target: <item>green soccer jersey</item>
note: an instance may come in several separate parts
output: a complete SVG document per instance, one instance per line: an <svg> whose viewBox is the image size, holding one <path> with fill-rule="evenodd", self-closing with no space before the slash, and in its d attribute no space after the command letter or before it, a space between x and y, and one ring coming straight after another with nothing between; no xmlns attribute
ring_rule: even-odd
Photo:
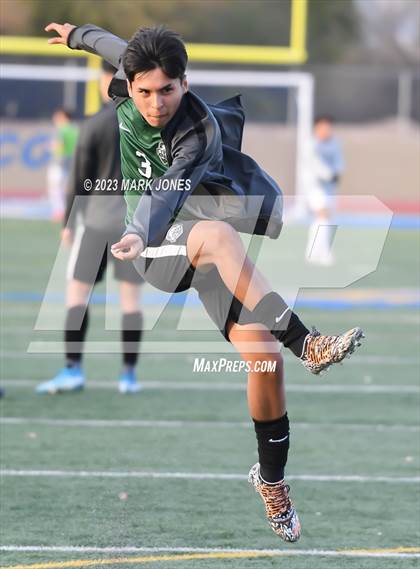
<svg viewBox="0 0 420 569"><path fill-rule="evenodd" d="M79 131L78 127L74 124L68 123L59 127L58 128L58 137L60 144L56 152L58 158L70 158L73 154L76 148Z"/></svg>
<svg viewBox="0 0 420 569"><path fill-rule="evenodd" d="M168 164L165 147L161 137L161 128L152 127L145 120L136 108L131 98L123 101L117 108L120 135L121 165L123 180L123 191L127 206L126 224L131 223L134 212L141 196L147 188L149 188L155 179L163 175L168 170Z"/></svg>

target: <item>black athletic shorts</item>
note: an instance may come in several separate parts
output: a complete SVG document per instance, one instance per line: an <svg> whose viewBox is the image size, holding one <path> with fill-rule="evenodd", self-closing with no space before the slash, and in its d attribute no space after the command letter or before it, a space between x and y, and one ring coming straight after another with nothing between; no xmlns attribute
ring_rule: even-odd
<svg viewBox="0 0 420 569"><path fill-rule="evenodd" d="M228 341L227 325L231 322L238 322L240 317L240 324L255 323L255 319L239 300L235 298L225 285L216 267L206 273L195 270L188 259L186 245L190 231L198 221L189 221L175 222L169 229L163 242L155 246L147 246L138 260L134 261L134 265L144 279L155 287L166 292L180 292L190 288L195 288L208 314L223 335Z"/></svg>
<svg viewBox="0 0 420 569"><path fill-rule="evenodd" d="M118 260L111 254L110 247L121 239L121 232L105 232L89 227L79 226L76 230L68 264L67 273L67 279L76 279L88 284L94 284L101 281L109 261L114 265L114 276L116 280L136 284L140 284L144 281L130 262Z"/></svg>

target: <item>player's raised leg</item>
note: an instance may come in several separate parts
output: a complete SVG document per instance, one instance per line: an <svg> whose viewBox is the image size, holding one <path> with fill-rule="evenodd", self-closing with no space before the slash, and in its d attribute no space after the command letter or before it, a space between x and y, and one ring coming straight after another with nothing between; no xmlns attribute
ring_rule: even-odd
<svg viewBox="0 0 420 569"><path fill-rule="evenodd" d="M249 481L260 495L264 503L267 517L274 532L286 541L293 542L300 538L300 524L298 516L289 495L289 487L284 480L284 474L289 448L289 422L286 410L286 401L283 371L283 361L276 342L268 330L262 325L246 325L230 324L229 339L241 355L243 360L249 364L247 392L249 410L254 423L258 446L259 462L252 467L249 474ZM259 351L254 353L255 345L258 345Z"/></svg>
<svg viewBox="0 0 420 569"><path fill-rule="evenodd" d="M361 328L354 328L341 335L335 336L320 335L315 329L311 332L288 306L282 297L273 291L265 278L248 257L239 234L233 227L221 221L199 221L193 228L188 236L187 247L188 257L195 268L204 271L210 266L216 266L222 279L229 290L246 308L252 312L256 322L263 324L286 347L302 360L303 365L312 373L317 374L348 356L360 345L360 341L364 336Z"/></svg>

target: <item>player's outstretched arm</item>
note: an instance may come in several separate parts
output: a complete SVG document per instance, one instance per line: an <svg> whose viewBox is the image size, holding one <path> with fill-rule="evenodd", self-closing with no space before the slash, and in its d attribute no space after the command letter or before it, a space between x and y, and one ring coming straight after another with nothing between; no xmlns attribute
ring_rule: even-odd
<svg viewBox="0 0 420 569"><path fill-rule="evenodd" d="M57 33L57 37L53 37L48 40L48 44L59 44L66 45L72 49L83 50L100 56L118 69L120 60L127 46L126 41L99 27L91 24L88 24L78 27L68 23L62 24L52 22L45 27L45 31L49 32L53 31Z"/></svg>
<svg viewBox="0 0 420 569"><path fill-rule="evenodd" d="M76 26L68 23L63 24L59 24L54 22L52 22L44 28L46 32L55 31L59 36L49 38L48 41L49 44L58 44L67 45L68 37L71 31L76 28Z"/></svg>

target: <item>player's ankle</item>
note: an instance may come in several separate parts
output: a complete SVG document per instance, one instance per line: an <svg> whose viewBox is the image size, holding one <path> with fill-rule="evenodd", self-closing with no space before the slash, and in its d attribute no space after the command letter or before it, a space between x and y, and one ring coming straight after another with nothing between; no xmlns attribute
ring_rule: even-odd
<svg viewBox="0 0 420 569"><path fill-rule="evenodd" d="M284 346L288 348L298 357L302 355L305 339L309 331L299 318L288 306L280 295L274 292L270 292L262 298L254 309L252 313L256 321L264 325L269 329L276 339L283 343Z"/></svg>
<svg viewBox="0 0 420 569"><path fill-rule="evenodd" d="M259 421L254 419L254 426L258 443L258 451L260 467L260 475L263 481L269 484L273 484L277 483L284 478L284 472L287 461L289 446L289 420L286 412L284 415L277 419L270 421Z"/></svg>

